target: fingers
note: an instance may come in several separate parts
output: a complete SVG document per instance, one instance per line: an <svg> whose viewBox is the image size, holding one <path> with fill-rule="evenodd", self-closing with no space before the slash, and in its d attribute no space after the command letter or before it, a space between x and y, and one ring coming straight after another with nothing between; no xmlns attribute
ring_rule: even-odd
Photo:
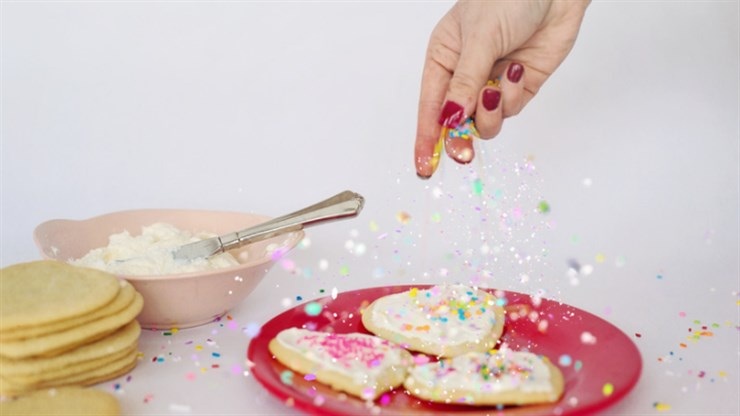
<svg viewBox="0 0 740 416"><path fill-rule="evenodd" d="M497 54L489 52L495 51L495 46L490 38L474 33L463 43L458 63L450 80L444 103L438 122L442 127L455 128L464 122L468 116L475 112L478 100L479 93L488 80ZM484 50L488 53L480 53Z"/></svg>
<svg viewBox="0 0 740 416"><path fill-rule="evenodd" d="M466 119L465 122L454 129L443 128L444 140L445 149L449 157L461 164L469 163L474 157L473 141L478 135L472 122L472 119Z"/></svg>
<svg viewBox="0 0 740 416"><path fill-rule="evenodd" d="M502 92L499 83L491 81L482 89L478 100L478 104L476 108L475 123L481 138L488 139L495 137L501 130L503 120L501 100L502 100Z"/></svg>
<svg viewBox="0 0 740 416"><path fill-rule="evenodd" d="M502 114L504 118L510 117L519 114L525 103L524 76L525 69L523 65L516 62L512 62L508 66L504 75L501 80L501 86L503 101Z"/></svg>
<svg viewBox="0 0 740 416"><path fill-rule="evenodd" d="M488 81L492 67L498 54L494 52L497 48L491 36L487 36L484 32L470 32L463 39L460 56L451 78L437 122L444 128L454 129L460 128L470 115L475 114L481 89ZM458 131L458 135L448 135L444 140L444 144L447 155L458 163L469 163L474 158L473 139L470 134Z"/></svg>
<svg viewBox="0 0 740 416"><path fill-rule="evenodd" d="M437 122L441 110L442 104L451 75L446 69L431 59L427 59L422 77L421 94L419 103L414 158L417 175L423 178L429 178L435 171L439 162L441 150L440 136L442 128Z"/></svg>
<svg viewBox="0 0 740 416"><path fill-rule="evenodd" d="M475 115L475 122L481 138L488 139L495 137L501 130L504 119L518 114L526 104L526 95L524 77L525 68L521 63L511 62L504 69L504 73L500 75L493 71L492 76L497 81L489 81L480 93ZM501 66L497 65L494 71L501 70Z"/></svg>

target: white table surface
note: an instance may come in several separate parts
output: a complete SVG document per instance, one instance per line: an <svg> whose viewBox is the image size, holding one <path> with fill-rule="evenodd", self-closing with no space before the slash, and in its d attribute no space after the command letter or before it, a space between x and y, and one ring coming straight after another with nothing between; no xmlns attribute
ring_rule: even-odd
<svg viewBox="0 0 740 416"><path fill-rule="evenodd" d="M286 308L331 292L385 285L457 281L528 292L537 292L594 313L621 328L638 346L645 365L638 385L608 414L739 414L738 255L739 31L737 2L595 2L589 8L578 42L567 60L520 116L507 121L498 139L478 146L479 159L468 167L457 167L447 159L430 182L417 179L411 165L420 70L429 33L451 3L103 2L2 2L2 168L1 208L2 266L39 258L30 235L37 224L52 218L82 219L107 212L136 208L207 208L280 215L344 189L357 190L368 200L360 218L307 230L311 245L291 252L287 262L275 266L253 294L229 314L233 319L175 333L147 332L141 338L142 360L130 376L98 385L118 396L126 414L290 414L296 412L268 394L255 380L243 359L252 331ZM547 215L534 211L541 200L551 207ZM479 178L484 195L474 195L472 181ZM519 213L523 216L512 226L501 219ZM714 334L691 338L704 325ZM405 225L396 219L402 211L411 217Z"/></svg>

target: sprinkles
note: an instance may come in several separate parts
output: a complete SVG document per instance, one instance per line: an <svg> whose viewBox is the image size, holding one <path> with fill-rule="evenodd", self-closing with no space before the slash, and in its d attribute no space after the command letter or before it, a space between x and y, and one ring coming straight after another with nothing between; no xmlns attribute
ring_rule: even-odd
<svg viewBox="0 0 740 416"><path fill-rule="evenodd" d="M312 316L317 316L321 313L322 309L322 305L320 303L316 302L310 302L305 305L304 310L307 315Z"/></svg>

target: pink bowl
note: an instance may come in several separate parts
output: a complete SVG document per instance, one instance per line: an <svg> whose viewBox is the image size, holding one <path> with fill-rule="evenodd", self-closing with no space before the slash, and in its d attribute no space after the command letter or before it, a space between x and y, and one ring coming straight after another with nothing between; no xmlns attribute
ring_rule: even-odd
<svg viewBox="0 0 740 416"><path fill-rule="evenodd" d="M144 307L138 319L143 328L163 329L192 327L212 321L243 301L254 289L275 263L274 253L283 253L293 248L305 236L302 231L289 233L229 251L240 262L238 266L209 271L159 276L118 276L129 281L144 298ZM83 220L50 220L39 225L34 231L34 239L44 258L65 261L82 257L94 248L107 246L109 235L127 230L133 235L140 235L142 227L159 222L168 223L182 230L213 232L220 235L243 229L271 219L265 216L244 213L198 210L156 209L146 209L115 212Z"/></svg>

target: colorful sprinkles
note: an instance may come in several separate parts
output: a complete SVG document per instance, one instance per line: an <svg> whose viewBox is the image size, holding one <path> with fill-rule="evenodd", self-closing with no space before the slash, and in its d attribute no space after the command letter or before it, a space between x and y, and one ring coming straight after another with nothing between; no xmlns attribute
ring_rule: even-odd
<svg viewBox="0 0 740 416"><path fill-rule="evenodd" d="M303 304L299 311L312 318L328 316L324 300L331 301L350 288L351 276L366 273L380 285L458 280L467 284L511 289L532 294L533 298L556 299L566 291L593 290L610 271L625 276L635 271L630 261L636 256L625 247L623 252L594 244L589 235L561 229L557 233L566 235L569 258L553 258L552 246L560 207L537 189L541 182L532 157L508 161L498 156L492 161L485 151L476 151L476 161L467 166L446 165L450 168L424 188L427 194L408 196L402 192L387 201L392 207L389 216L364 219L327 255L317 249L320 241L303 240L298 248L304 258L293 253L274 253L281 266L273 269L279 281L271 301L277 309ZM640 404L645 414L682 412L682 407L673 400L673 391L690 400L737 381L736 360L723 367L707 366L702 357L715 352L719 346L735 339L740 328L736 317L701 316L698 298L708 294L696 293L697 300L688 296L676 308L657 308L650 313L676 327L675 336L658 340L643 321L623 328L641 348L644 361L643 374L651 374L659 393ZM248 378L256 364L244 360L243 349L260 334L265 317L242 311L242 322L228 315L198 329L169 328L163 331L145 331L139 365L152 372L172 371L181 382L214 394L221 380ZM147 390L137 372L106 384L108 389L118 396L128 396L139 405L176 413L196 412L186 397L167 398L162 394ZM680 282L675 271L658 264L638 277L655 286L655 293L671 290ZM597 366L576 351L565 351L551 358L562 370L577 374ZM543 336L564 322L561 316L530 315L532 310L521 313L521 319L531 320ZM446 305L449 313L435 315L436 319L470 320L477 310L466 303ZM595 330L576 334L581 349L608 348L608 340ZM600 379L590 387L598 395L612 399L621 393L615 380ZM277 373L281 382L294 388L305 383L315 384L315 374ZM383 395L368 406L367 413L391 414L382 407L393 406L395 393ZM630 304L614 302L592 311L608 319ZM583 192L593 192L605 182L587 177L574 183ZM706 291L736 309L740 302L737 289L729 296L715 292ZM331 397L301 390L311 397L315 406L324 406L328 400L341 400L342 394ZM468 140L476 133L472 123L465 130L444 132L451 137ZM496 377L495 367L481 365L477 373L486 382ZM560 411L583 404L583 398L566 395ZM226 344L243 346L238 357L219 347ZM440 256L434 258L427 246L430 240L439 243ZM426 364L436 359L420 354L413 356L416 364ZM409 325L406 330L423 333L429 330L422 325ZM402 189L407 172L401 172L397 185ZM348 319L337 310L337 315L326 319ZM378 361L369 358L365 362L369 367ZM284 403L292 407L296 400L289 398ZM553 262L560 275L551 273ZM360 268L358 259L369 264ZM419 297L420 289L409 295ZM560 281L553 290L553 280Z"/></svg>

